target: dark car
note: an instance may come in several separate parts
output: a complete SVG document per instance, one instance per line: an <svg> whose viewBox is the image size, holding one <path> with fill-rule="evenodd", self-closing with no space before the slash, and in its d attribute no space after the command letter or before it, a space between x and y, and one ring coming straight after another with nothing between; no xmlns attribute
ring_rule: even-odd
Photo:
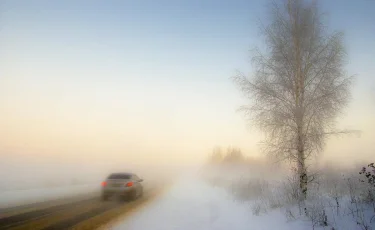
<svg viewBox="0 0 375 230"><path fill-rule="evenodd" d="M108 200L111 196L116 195L120 196L124 198L133 200L138 198L143 195L143 187L141 183L144 180L140 178L135 174L131 173L111 173L105 181L102 182L101 197L102 200Z"/></svg>

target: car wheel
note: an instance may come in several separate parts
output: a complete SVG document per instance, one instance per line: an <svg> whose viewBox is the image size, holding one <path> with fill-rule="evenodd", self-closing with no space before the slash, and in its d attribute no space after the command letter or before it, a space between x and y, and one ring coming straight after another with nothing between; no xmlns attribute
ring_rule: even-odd
<svg viewBox="0 0 375 230"><path fill-rule="evenodd" d="M142 189L141 187L140 192L138 197L142 197L143 195L143 187Z"/></svg>
<svg viewBox="0 0 375 230"><path fill-rule="evenodd" d="M133 191L129 194L129 200L132 201L137 199L137 193L135 190Z"/></svg>

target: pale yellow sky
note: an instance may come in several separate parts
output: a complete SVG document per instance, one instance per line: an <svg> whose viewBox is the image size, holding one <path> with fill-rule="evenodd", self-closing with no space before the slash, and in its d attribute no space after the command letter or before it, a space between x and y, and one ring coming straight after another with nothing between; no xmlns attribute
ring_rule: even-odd
<svg viewBox="0 0 375 230"><path fill-rule="evenodd" d="M203 161L213 146L219 144L224 146L231 145L240 146L246 150L253 150L256 138L246 131L244 122L240 114L235 112L235 105L226 104L215 107L218 103L197 98L186 93L181 94L172 90L165 89L154 93L155 102L141 97L138 92L107 91L103 93L97 85L90 89L82 88L81 92L72 90L65 96L56 96L56 92L64 92L64 87L57 85L41 86L30 88L30 82L19 82L14 78L7 81L7 98L2 98L0 110L2 115L0 119L1 128L0 133L0 141L2 153L13 152L24 154L32 154L37 156L64 155L68 157L101 157L125 160L130 159L137 161L168 162L173 161L182 163L187 162L195 163ZM154 86L148 86L146 90L149 94ZM182 106L175 102L185 102ZM226 111L227 106L234 108ZM53 93L49 87L55 88ZM235 90L231 93L237 94Z"/></svg>
<svg viewBox="0 0 375 230"><path fill-rule="evenodd" d="M242 148L247 155L258 155L257 141L261 140L261 135L254 129L247 129L245 121L241 115L234 110L242 102L239 95L237 101L224 101L224 106L212 106L212 101L201 102L198 98L191 97L192 101L181 106L175 105L174 96L179 97L179 101L188 101L189 95L166 90L154 93L154 98L161 99L157 103L139 98L134 92L134 101L128 97L131 92L125 93L112 91L103 97L99 90L86 90L79 93L71 91L69 96L56 98L47 91L36 91L20 87L14 87L12 92L8 92L7 98L1 100L0 116L0 146L2 154L11 153L31 155L37 157L63 157L69 159L86 159L124 161L161 163L192 164L201 162L206 159L208 153L216 145L226 146L233 145ZM357 160L370 159L374 156L375 148L375 101L368 97L371 93L354 90L354 99L339 122L338 127L359 129L363 132L360 137L355 136L332 138L327 142L327 147L323 155L323 159L334 159L344 163ZM55 86L56 90L63 92L61 86ZM238 94L235 90L229 90L229 94ZM152 85L145 88L152 91Z"/></svg>

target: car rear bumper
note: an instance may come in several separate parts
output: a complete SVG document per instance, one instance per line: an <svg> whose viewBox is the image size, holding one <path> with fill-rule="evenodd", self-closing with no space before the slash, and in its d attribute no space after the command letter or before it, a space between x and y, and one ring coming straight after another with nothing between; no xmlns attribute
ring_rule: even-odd
<svg viewBox="0 0 375 230"><path fill-rule="evenodd" d="M110 188L103 188L102 190L102 194L109 195L123 195L125 196L135 191L134 187L126 187L116 188L112 188L108 187Z"/></svg>

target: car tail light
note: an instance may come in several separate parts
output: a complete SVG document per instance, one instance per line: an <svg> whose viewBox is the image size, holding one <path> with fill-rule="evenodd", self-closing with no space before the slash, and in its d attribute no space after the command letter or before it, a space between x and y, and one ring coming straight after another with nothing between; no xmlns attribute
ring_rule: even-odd
<svg viewBox="0 0 375 230"><path fill-rule="evenodd" d="M130 187L133 186L133 182L128 182L127 184L126 182L126 187Z"/></svg>
<svg viewBox="0 0 375 230"><path fill-rule="evenodd" d="M101 183L102 187L104 187L108 184L106 183L108 182L104 181Z"/></svg>

